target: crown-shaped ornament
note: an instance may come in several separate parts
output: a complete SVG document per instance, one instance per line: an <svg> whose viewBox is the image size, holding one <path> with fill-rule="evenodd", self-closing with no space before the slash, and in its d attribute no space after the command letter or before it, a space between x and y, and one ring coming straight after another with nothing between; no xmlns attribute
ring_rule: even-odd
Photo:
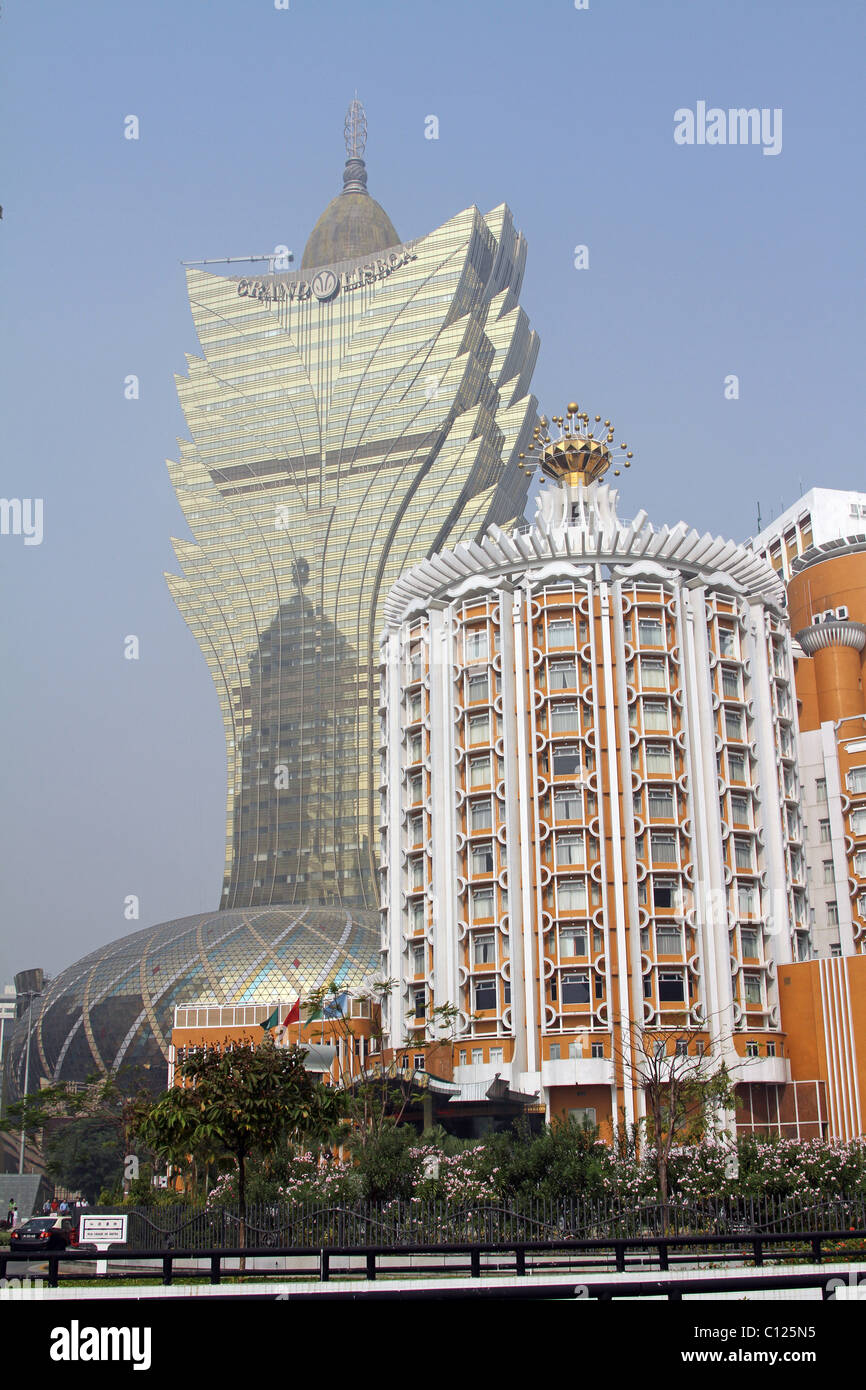
<svg viewBox="0 0 866 1390"><path fill-rule="evenodd" d="M551 423L558 428L559 438L550 438L548 420L543 415L534 430L533 441L528 454L519 454L518 467L530 473L537 465L545 476L556 481L587 485L600 479L613 464L630 468L633 455L625 443L618 445L623 457L615 457L611 451L614 441L614 425L597 414L593 420L575 401L567 406L566 416L551 416ZM619 477L620 467L614 466L614 475Z"/></svg>

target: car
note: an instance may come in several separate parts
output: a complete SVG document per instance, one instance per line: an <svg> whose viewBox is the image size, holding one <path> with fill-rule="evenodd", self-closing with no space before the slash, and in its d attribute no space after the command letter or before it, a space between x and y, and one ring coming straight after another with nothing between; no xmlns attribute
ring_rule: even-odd
<svg viewBox="0 0 866 1390"><path fill-rule="evenodd" d="M41 1250L64 1249L78 1244L78 1232L70 1217L57 1214L30 1218L10 1233L10 1250Z"/></svg>

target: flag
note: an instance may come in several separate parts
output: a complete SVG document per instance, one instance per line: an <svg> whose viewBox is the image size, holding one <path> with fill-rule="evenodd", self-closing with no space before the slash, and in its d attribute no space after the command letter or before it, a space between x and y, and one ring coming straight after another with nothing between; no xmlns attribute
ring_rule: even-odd
<svg viewBox="0 0 866 1390"><path fill-rule="evenodd" d="M300 1023L300 997L292 1007L284 1019L284 1027L294 1023Z"/></svg>
<svg viewBox="0 0 866 1390"><path fill-rule="evenodd" d="M268 1031L273 1028L279 1025L279 1012L276 1007L266 1020L260 1025L264 1031Z"/></svg>
<svg viewBox="0 0 866 1390"><path fill-rule="evenodd" d="M332 1019L344 1016L347 1011L348 995L345 991L324 1005L323 1016L326 1019Z"/></svg>

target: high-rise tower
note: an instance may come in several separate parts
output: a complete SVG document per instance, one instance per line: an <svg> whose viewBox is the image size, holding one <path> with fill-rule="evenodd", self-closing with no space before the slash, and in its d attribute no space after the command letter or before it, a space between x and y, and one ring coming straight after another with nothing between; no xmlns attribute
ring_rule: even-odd
<svg viewBox="0 0 866 1390"><path fill-rule="evenodd" d="M174 544L184 574L169 577L170 588L209 665L221 702L228 750L227 847L223 907L289 903L376 909L375 854L379 815L373 759L376 644L385 594L403 570L448 544L472 538L492 522L506 525L521 518L528 484L516 461L531 437L537 411L528 390L539 342L518 302L527 247L504 204L485 216L470 207L426 237L402 244L387 215L366 190L364 110L356 100L349 109L344 187L317 221L298 270L248 280L190 270L187 290L201 348L177 386L190 433L169 473L195 540Z"/></svg>

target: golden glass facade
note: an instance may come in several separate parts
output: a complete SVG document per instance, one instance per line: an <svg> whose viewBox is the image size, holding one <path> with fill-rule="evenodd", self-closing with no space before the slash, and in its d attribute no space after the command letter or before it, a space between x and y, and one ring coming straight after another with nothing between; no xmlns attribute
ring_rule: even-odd
<svg viewBox="0 0 866 1390"><path fill-rule="evenodd" d="M205 655L220 698L228 752L227 847L222 907L302 903L377 909L375 863L378 805L373 806L375 662L384 596L402 571L445 545L472 538L493 521L506 526L522 516L528 482L516 465L536 422L535 400L527 393L539 343L518 303L526 246L504 204L485 217L472 207L424 238L364 258L252 280L189 271L187 289L203 356L190 358L177 387L191 437L168 468L194 540L174 542L183 575L167 577L173 596Z"/></svg>

